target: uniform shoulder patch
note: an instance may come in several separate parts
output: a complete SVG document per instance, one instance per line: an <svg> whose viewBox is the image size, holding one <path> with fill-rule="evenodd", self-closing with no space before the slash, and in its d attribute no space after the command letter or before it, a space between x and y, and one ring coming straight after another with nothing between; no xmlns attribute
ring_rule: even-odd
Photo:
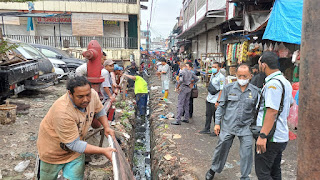
<svg viewBox="0 0 320 180"><path fill-rule="evenodd" d="M268 87L268 89L272 89L271 88L276 90L277 88L276 87L271 85L271 86Z"/></svg>

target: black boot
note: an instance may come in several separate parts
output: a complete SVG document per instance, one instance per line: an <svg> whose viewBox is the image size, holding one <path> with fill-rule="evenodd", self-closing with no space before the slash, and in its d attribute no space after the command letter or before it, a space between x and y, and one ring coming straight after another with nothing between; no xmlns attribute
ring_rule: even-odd
<svg viewBox="0 0 320 180"><path fill-rule="evenodd" d="M171 122L172 125L181 125L181 122L176 120L176 121Z"/></svg>
<svg viewBox="0 0 320 180"><path fill-rule="evenodd" d="M210 169L211 170L207 170L209 171L207 172L205 177L206 179L207 180L213 180L215 173L215 172Z"/></svg>

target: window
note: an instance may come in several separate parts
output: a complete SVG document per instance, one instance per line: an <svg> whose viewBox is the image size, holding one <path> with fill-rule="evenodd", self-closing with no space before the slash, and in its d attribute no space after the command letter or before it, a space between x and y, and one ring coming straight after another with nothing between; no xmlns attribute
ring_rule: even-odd
<svg viewBox="0 0 320 180"><path fill-rule="evenodd" d="M47 49L41 49L41 51L46 57L51 58L55 58L60 54L57 54L57 53Z"/></svg>

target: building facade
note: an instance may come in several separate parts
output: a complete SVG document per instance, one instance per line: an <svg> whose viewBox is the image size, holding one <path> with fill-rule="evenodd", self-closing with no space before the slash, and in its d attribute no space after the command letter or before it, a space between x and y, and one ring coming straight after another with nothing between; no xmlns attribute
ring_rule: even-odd
<svg viewBox="0 0 320 180"><path fill-rule="evenodd" d="M91 39L96 39L111 59L118 60L128 60L133 57L137 61L139 61L140 55L140 0L89 0L79 1L69 0L71 1L61 0L56 1L50 0L36 1L32 4L13 2L0 2L0 14L3 18L1 22L3 30L3 34L7 37L31 43L43 44L57 47L68 48L85 49Z"/></svg>

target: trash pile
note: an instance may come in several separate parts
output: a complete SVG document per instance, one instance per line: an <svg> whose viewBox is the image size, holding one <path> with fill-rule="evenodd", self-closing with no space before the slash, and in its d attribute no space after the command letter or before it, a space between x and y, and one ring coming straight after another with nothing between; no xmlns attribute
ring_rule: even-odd
<svg viewBox="0 0 320 180"><path fill-rule="evenodd" d="M161 88L151 88L149 104L150 102L151 117L150 115L152 137L151 144L151 153L152 161L151 165L153 177L160 180L178 179L182 179L183 173L180 169L180 165L181 161L177 155L176 145L173 139L178 139L182 137L178 134L172 134L168 131L169 129L169 123L174 120L174 113L169 112L168 105L171 102L162 101L158 100L162 97Z"/></svg>

